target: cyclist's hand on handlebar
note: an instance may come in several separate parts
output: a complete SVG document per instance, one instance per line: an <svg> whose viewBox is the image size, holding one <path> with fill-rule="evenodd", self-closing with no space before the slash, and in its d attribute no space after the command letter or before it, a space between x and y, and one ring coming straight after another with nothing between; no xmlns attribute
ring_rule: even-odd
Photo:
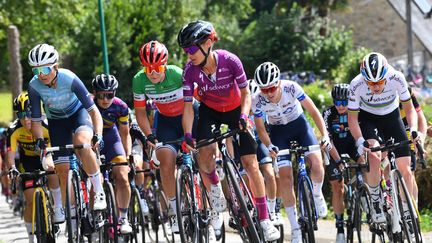
<svg viewBox="0 0 432 243"><path fill-rule="evenodd" d="M149 134L147 137L147 146L148 144L151 148L155 148L156 146L156 144L158 141L155 135L153 134Z"/></svg>
<svg viewBox="0 0 432 243"><path fill-rule="evenodd" d="M321 143L321 148L326 150L328 152L332 149L332 145L330 139L328 135L326 135L322 137L321 141L320 145Z"/></svg>
<svg viewBox="0 0 432 243"><path fill-rule="evenodd" d="M279 151L279 148L276 146L272 144L271 143L268 147L269 153L270 156L275 159L277 158L277 155Z"/></svg>
<svg viewBox="0 0 432 243"><path fill-rule="evenodd" d="M189 153L189 152L194 150L195 145L195 141L192 137L192 134L190 133L185 133L184 138L183 142L182 140L181 148L183 152Z"/></svg>
<svg viewBox="0 0 432 243"><path fill-rule="evenodd" d="M245 130L250 129L253 127L253 123L246 114L242 113L241 114L239 120L239 126L241 130Z"/></svg>
<svg viewBox="0 0 432 243"><path fill-rule="evenodd" d="M95 148L99 147L100 150L102 150L104 146L103 138L101 134L97 134L95 133L92 138L92 142L93 148Z"/></svg>
<svg viewBox="0 0 432 243"><path fill-rule="evenodd" d="M35 150L38 154L39 153L44 150L46 149L47 145L46 141L42 138L38 138L37 140L36 138Z"/></svg>
<svg viewBox="0 0 432 243"><path fill-rule="evenodd" d="M11 177L15 177L15 176L19 175L19 172L15 166L12 166L9 170L9 174Z"/></svg>
<svg viewBox="0 0 432 243"><path fill-rule="evenodd" d="M362 154L366 153L370 152L370 148L369 150L370 145L369 142L362 137L360 137L357 141L356 143L357 147L357 153L360 155L364 155Z"/></svg>

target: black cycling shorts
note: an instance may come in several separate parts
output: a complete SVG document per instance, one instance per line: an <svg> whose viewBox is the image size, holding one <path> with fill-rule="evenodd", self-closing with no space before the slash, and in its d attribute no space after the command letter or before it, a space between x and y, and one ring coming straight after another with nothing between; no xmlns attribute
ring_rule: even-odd
<svg viewBox="0 0 432 243"><path fill-rule="evenodd" d="M39 156L28 156L20 155L20 161L21 165L24 170L24 172L32 172L38 170L43 170L42 164ZM32 180L21 180L21 188L24 190L35 187L34 186L34 180L30 179Z"/></svg>
<svg viewBox="0 0 432 243"><path fill-rule="evenodd" d="M239 119L241 111L241 107L240 106L235 109L231 111L225 112L219 112L212 109L208 107L203 103L201 103L199 109L199 115L197 129L197 141L208 139L213 137L212 129L215 127L218 128L222 124L226 124L231 130L239 128ZM255 140L250 133L246 131L238 133L239 139L239 152L240 156L252 154L256 154L257 148L257 144Z"/></svg>
<svg viewBox="0 0 432 243"><path fill-rule="evenodd" d="M379 142L381 137L384 144L388 139L393 138L395 142L398 142L408 140L403 123L400 117L399 109L398 108L388 114L384 115L376 115L365 111L360 109L359 116L359 123L363 136L366 140L369 139L375 139ZM396 158L410 156L409 145L405 145L398 148L394 151ZM376 129L379 133L377 135Z"/></svg>
<svg viewBox="0 0 432 243"><path fill-rule="evenodd" d="M344 154L348 154L354 161L357 161L360 156L358 155L356 145L354 139L350 136L345 139L343 139L333 140L335 148L336 148L339 154L340 155ZM327 175L328 176L330 181L336 180L341 181L342 179L342 173L336 163L333 159L330 159L329 165L326 167L326 171Z"/></svg>

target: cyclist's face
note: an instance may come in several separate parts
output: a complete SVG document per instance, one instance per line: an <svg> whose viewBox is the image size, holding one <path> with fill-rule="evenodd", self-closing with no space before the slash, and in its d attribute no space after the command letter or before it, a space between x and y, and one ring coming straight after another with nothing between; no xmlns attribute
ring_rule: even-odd
<svg viewBox="0 0 432 243"><path fill-rule="evenodd" d="M382 93L383 90L385 86L385 82L381 84L374 83L376 84L368 83L368 86L369 88L373 94L378 94Z"/></svg>
<svg viewBox="0 0 432 243"><path fill-rule="evenodd" d="M113 101L113 99L115 96L115 94L111 91L109 92L98 92L93 94L96 96L96 101L98 106L104 109L106 109L110 107Z"/></svg>
<svg viewBox="0 0 432 243"><path fill-rule="evenodd" d="M203 61L205 57L203 53L199 48L197 51L192 54L188 53L187 54L188 57L191 61L193 65L198 65ZM210 47L212 44L212 42L209 38L208 40L201 44L200 47L205 51L207 51Z"/></svg>
<svg viewBox="0 0 432 243"><path fill-rule="evenodd" d="M342 106L344 105L337 106L335 105L336 108L339 114L345 114L348 110L347 106Z"/></svg>
<svg viewBox="0 0 432 243"><path fill-rule="evenodd" d="M28 130L31 130L31 121L30 117L25 116L27 117L21 118L19 119L22 126Z"/></svg>
<svg viewBox="0 0 432 243"><path fill-rule="evenodd" d="M50 67L50 71L51 70L48 74L44 74L41 72L37 75L39 80L44 84L46 85L50 84L51 81L55 78L57 69L58 69L58 64L53 64L55 65L49 64L45 65L39 67Z"/></svg>
<svg viewBox="0 0 432 243"><path fill-rule="evenodd" d="M272 89L271 92L268 92L268 91L265 93L261 91L262 94L267 97L270 102L274 103L278 103L280 100L282 92L281 91L279 83L276 87L276 89Z"/></svg>
<svg viewBox="0 0 432 243"><path fill-rule="evenodd" d="M150 73L151 74L146 73L147 78L154 84L156 84L162 82L165 78L165 72L157 73L159 72L154 72Z"/></svg>

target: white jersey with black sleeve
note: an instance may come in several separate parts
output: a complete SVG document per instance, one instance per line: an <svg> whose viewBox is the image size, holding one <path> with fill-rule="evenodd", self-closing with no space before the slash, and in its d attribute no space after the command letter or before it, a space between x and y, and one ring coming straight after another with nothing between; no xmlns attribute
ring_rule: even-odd
<svg viewBox="0 0 432 243"><path fill-rule="evenodd" d="M281 80L280 88L282 89L282 95L280 101L277 103L272 103L268 100L266 96L261 93L262 92L258 93L252 97L252 110L255 117L263 117L266 113L269 125L285 125L292 121L296 120L302 113L303 115L303 110L300 102L306 98L306 95L303 89L295 82L287 80Z"/></svg>
<svg viewBox="0 0 432 243"><path fill-rule="evenodd" d="M356 111L363 110L372 114L379 115L386 115L398 108L400 102L405 102L411 99L408 89L408 85L404 76L402 73L389 66L386 74L383 78L386 80L384 90L379 94L373 94L369 88L366 82L361 74L357 75L351 82L350 87L348 107L349 111Z"/></svg>

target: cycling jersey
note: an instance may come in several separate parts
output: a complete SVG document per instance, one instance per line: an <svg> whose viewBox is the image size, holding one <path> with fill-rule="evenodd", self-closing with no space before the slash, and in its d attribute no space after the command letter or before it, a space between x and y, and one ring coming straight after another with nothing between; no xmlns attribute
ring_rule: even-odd
<svg viewBox="0 0 432 243"><path fill-rule="evenodd" d="M182 73L182 69L173 65L167 65L167 67L164 80L154 85L148 78L144 71L142 70L135 75L132 82L134 97L134 107L146 107L146 96L147 96L154 101L160 113L170 117L181 115L184 107L183 100Z"/></svg>
<svg viewBox="0 0 432 243"><path fill-rule="evenodd" d="M74 73L66 69L59 69L57 77L56 87L49 87L41 82L36 74L29 83L29 89L28 93L31 106L31 113L32 121L39 121L43 120L40 104L41 99L43 101L45 113L48 119L57 119L68 118L70 117L83 106L88 112L94 109L95 105L83 83Z"/></svg>
<svg viewBox="0 0 432 243"><path fill-rule="evenodd" d="M353 138L350 132L349 133L348 122L348 115L346 114L339 114L335 106L333 105L323 111L323 118L330 138L336 143L341 141L342 140L349 140L349 141L353 140Z"/></svg>
<svg viewBox="0 0 432 243"><path fill-rule="evenodd" d="M416 111L417 112L421 111L421 107L414 93L410 87L409 90L409 91L411 95L411 99L414 107ZM406 126L407 128L408 124L406 117L406 114L403 108L402 103L400 103L399 106L400 115L403 121L405 126Z"/></svg>
<svg viewBox="0 0 432 243"><path fill-rule="evenodd" d="M402 73L389 66L386 74L384 77L386 80L385 86L381 94L373 94L361 74L357 75L350 83L350 95L348 105L349 111L359 111L360 109L376 115L386 115L398 108L399 100L402 102L406 102L410 100L410 95L408 91L408 86L404 76Z"/></svg>
<svg viewBox="0 0 432 243"><path fill-rule="evenodd" d="M29 130L22 126L21 122L17 118L8 130L7 145L7 151L16 153L19 144L19 152L20 156L41 156L36 152L35 145L36 147L36 142L30 130ZM42 121L43 132L43 136L45 140L49 142L49 138L48 127L46 123Z"/></svg>
<svg viewBox="0 0 432 243"><path fill-rule="evenodd" d="M115 124L120 123L124 125L128 125L129 115L129 110L127 104L119 98L118 97L114 97L112 103L107 109L101 108L101 107L97 105L96 100L95 102L101 114L103 121L103 128L105 129L112 128Z"/></svg>
<svg viewBox="0 0 432 243"><path fill-rule="evenodd" d="M264 116L264 112L267 115L269 124L272 125L285 125L297 119L303 112L300 102L304 100L306 96L303 89L295 82L287 80L281 80L280 87L282 91L282 95L280 101L277 103L271 103L261 92L255 95L252 100L252 110L255 116L259 118Z"/></svg>
<svg viewBox="0 0 432 243"><path fill-rule="evenodd" d="M225 50L214 50L217 66L216 73L210 76L204 73L200 66L194 65L190 60L185 66L183 76L183 94L185 102L190 102L193 100L194 88L194 83L198 84L198 99L208 107L219 112L226 112L234 110L241 105L241 96L240 89L244 88L248 85L245 73L241 61L236 55Z"/></svg>

